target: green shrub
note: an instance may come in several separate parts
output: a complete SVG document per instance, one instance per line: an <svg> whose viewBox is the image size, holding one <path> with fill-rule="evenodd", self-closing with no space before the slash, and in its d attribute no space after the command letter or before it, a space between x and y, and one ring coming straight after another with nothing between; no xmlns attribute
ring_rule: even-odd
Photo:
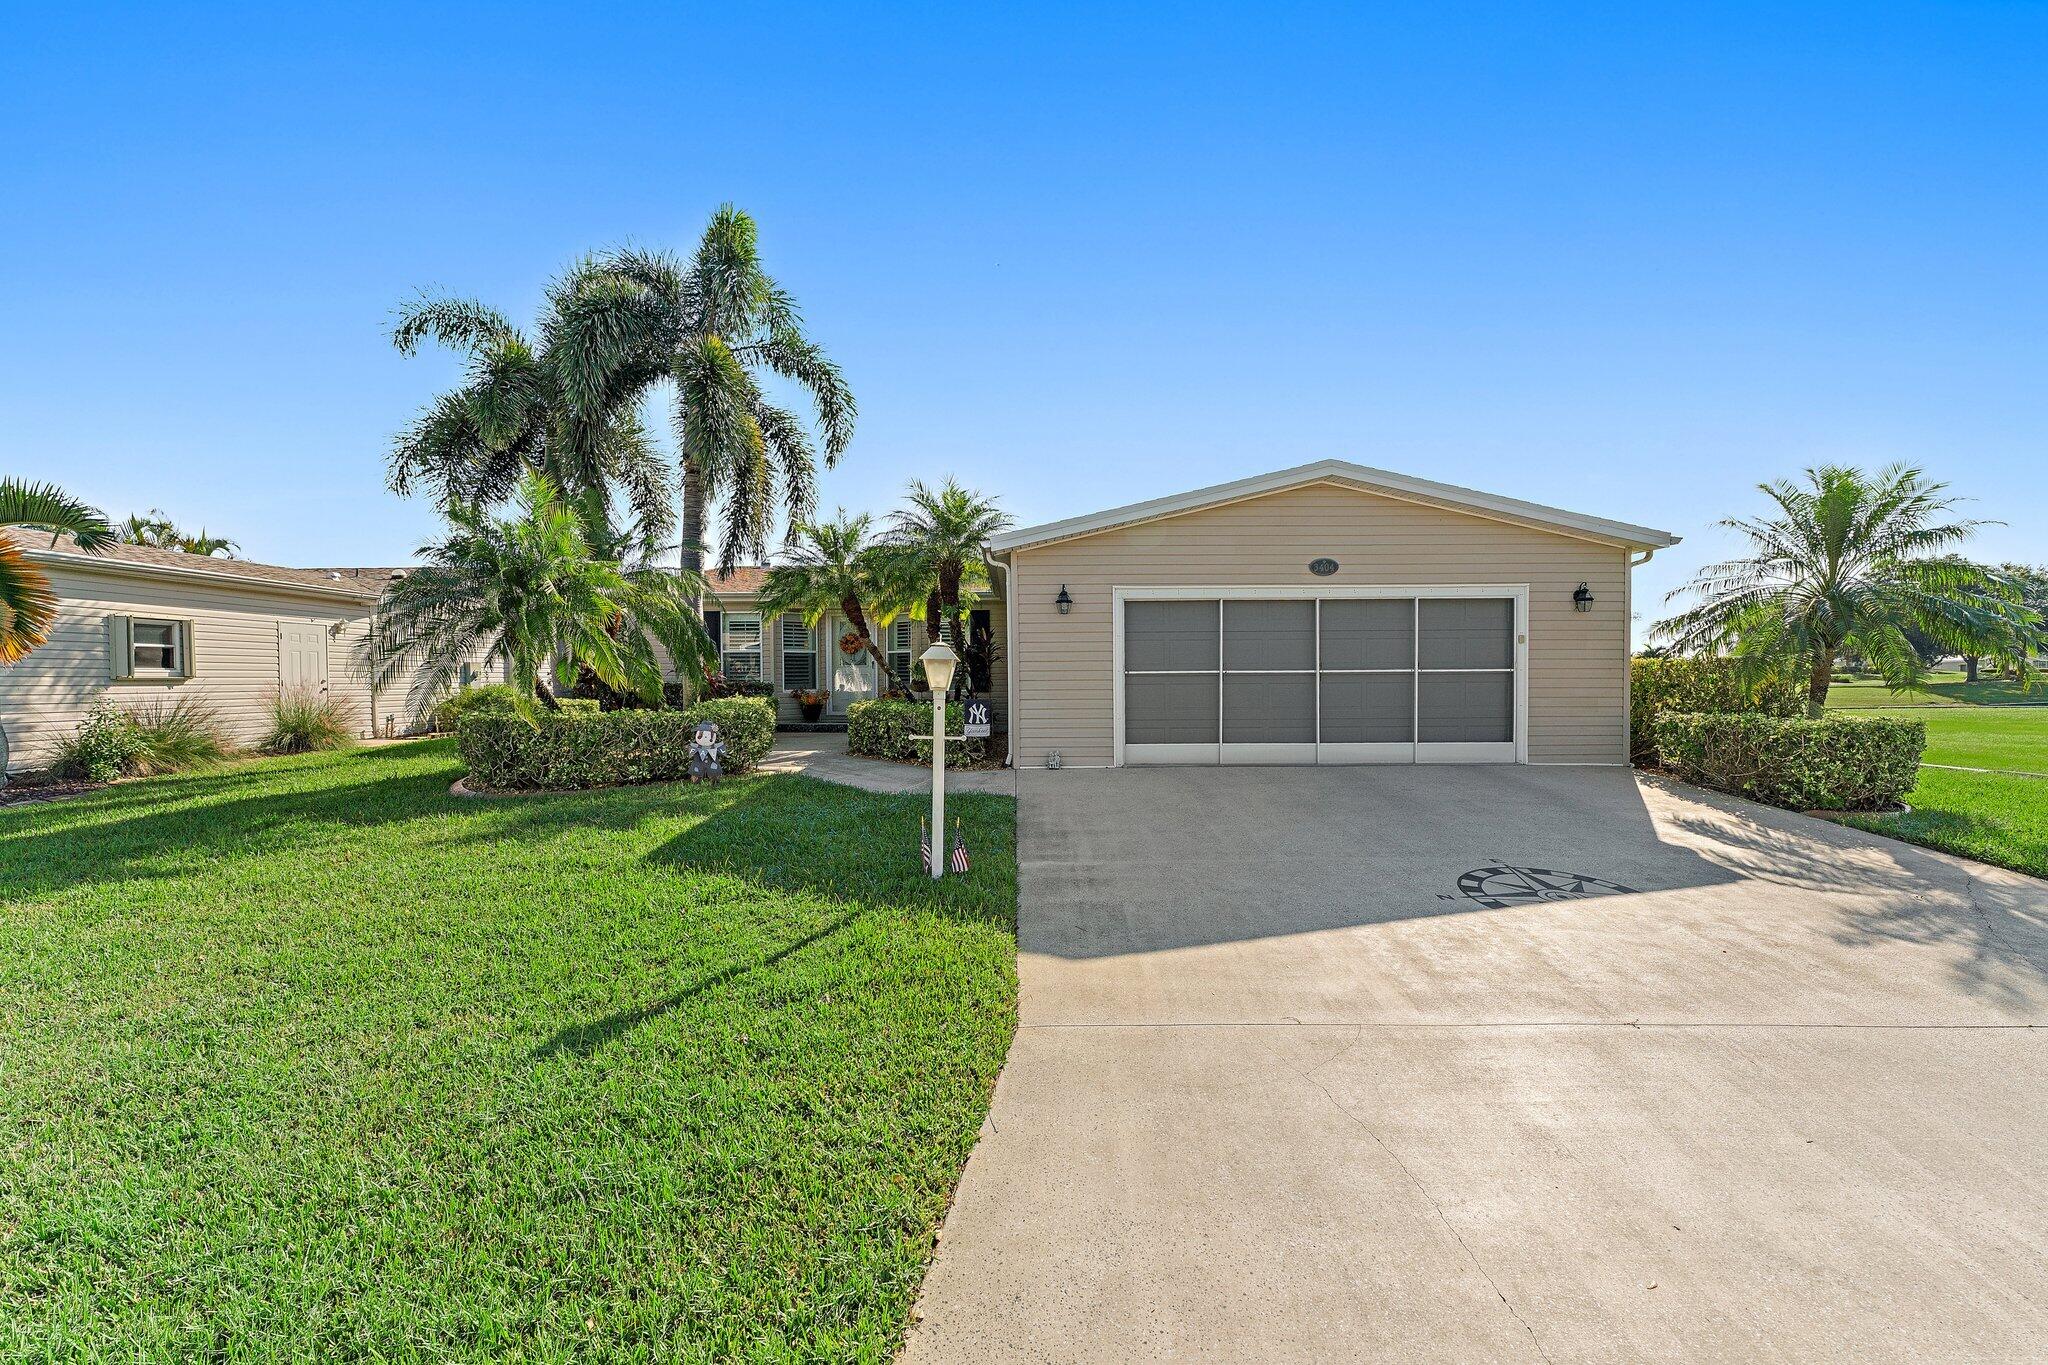
<svg viewBox="0 0 2048 1365"><path fill-rule="evenodd" d="M432 713L431 719L434 730L447 732L456 730L461 719L468 715L521 716L531 707L531 701L517 689L508 684L499 683L468 686L459 690L440 702Z"/></svg>
<svg viewBox="0 0 2048 1365"><path fill-rule="evenodd" d="M1756 714L1678 714L1662 715L1655 725L1659 756L1664 766L1687 780L1792 809L1864 810L1898 805L1915 784L1926 741L1926 725L1921 720L1884 717L1783 718Z"/></svg>
<svg viewBox="0 0 2048 1365"><path fill-rule="evenodd" d="M58 776L97 782L109 782L123 775L142 748L143 741L133 720L104 698L95 701L72 735L58 740L54 747L52 766Z"/></svg>
<svg viewBox="0 0 2048 1365"><path fill-rule="evenodd" d="M310 691L295 689L281 693L272 701L270 726L258 746L265 752L280 755L339 749L354 746L356 739L353 712L341 702Z"/></svg>
<svg viewBox="0 0 2048 1365"><path fill-rule="evenodd" d="M775 720L772 704L762 699L730 698L700 703L683 711L629 710L569 713L536 725L520 717L485 714L466 715L457 727L458 746L473 785L490 790L569 789L682 779L687 773L689 747L695 725L703 720L717 723L726 747L725 772L738 774L754 767L773 744Z"/></svg>
<svg viewBox="0 0 2048 1365"><path fill-rule="evenodd" d="M563 696L556 699L557 710L553 713L558 717L573 715L596 715L603 709L601 701L597 698L573 697Z"/></svg>
<svg viewBox="0 0 2048 1365"><path fill-rule="evenodd" d="M134 732L137 747L125 766L128 773L143 776L175 772L214 765L226 758L232 747L220 725L217 710L197 697L181 697L166 704L161 698L132 709L127 716Z"/></svg>
<svg viewBox="0 0 2048 1365"><path fill-rule="evenodd" d="M933 710L929 702L882 698L855 702L848 707L848 750L854 754L930 765ZM976 764L986 761L990 747L989 741L977 739L948 745L948 763ZM948 702L946 728L948 734L958 734L964 721L960 702Z"/></svg>
<svg viewBox="0 0 2048 1365"><path fill-rule="evenodd" d="M1775 679L1761 683L1745 683L1730 660L1692 657L1632 658L1630 670L1630 761L1649 764L1658 758L1654 726L1659 716L1671 713L1758 713L1786 718L1805 714L1805 689L1797 679Z"/></svg>

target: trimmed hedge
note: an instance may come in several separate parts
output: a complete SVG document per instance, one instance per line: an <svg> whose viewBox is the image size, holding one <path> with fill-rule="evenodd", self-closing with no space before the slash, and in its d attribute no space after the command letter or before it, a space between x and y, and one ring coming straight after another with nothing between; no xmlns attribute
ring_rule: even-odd
<svg viewBox="0 0 2048 1365"><path fill-rule="evenodd" d="M1745 684L1729 659L1689 657L1632 658L1630 665L1630 758L1635 763L1655 762L1659 751L1654 732L1655 721L1663 714L1756 713L1782 718L1805 715L1805 687L1796 679L1776 679L1760 684Z"/></svg>
<svg viewBox="0 0 2048 1365"><path fill-rule="evenodd" d="M554 715L536 726L514 716L473 715L463 718L457 729L459 752L468 768L470 784L487 790L568 789L678 780L686 776L693 727L702 720L718 723L727 752L724 767L729 775L753 768L771 747L776 730L773 704L759 699L733 698L702 702L683 711L579 711Z"/></svg>
<svg viewBox="0 0 2048 1365"><path fill-rule="evenodd" d="M1784 718L1753 714L1667 714L1658 719L1655 730L1662 765L1685 779L1791 809L1862 810L1896 806L1917 783L1919 762L1926 744L1926 725L1921 720L1883 717Z"/></svg>
<svg viewBox="0 0 2048 1365"><path fill-rule="evenodd" d="M884 698L854 702L847 708L849 752L854 754L930 765L933 708L929 702ZM948 745L948 763L978 764L987 760L991 741L976 739ZM949 734L958 734L964 721L961 703L948 702L945 727Z"/></svg>

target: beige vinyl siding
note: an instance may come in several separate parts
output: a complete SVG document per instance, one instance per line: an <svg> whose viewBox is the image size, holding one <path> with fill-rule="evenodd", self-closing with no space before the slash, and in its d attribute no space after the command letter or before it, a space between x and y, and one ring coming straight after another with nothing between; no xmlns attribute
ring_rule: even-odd
<svg viewBox="0 0 2048 1365"><path fill-rule="evenodd" d="M1113 762L1113 589L1142 586L1316 587L1474 584L1529 586L1529 762L1615 764L1625 761L1628 627L1627 549L1325 483L1298 488L1016 552L1013 561L1016 683L1022 702L1012 727L1015 762L1036 767L1056 748L1069 766L1101 766ZM1571 597L1582 580L1597 598L1592 613L1574 612ZM1340 562L1337 574L1323 579L1308 572L1309 560L1327 556ZM1053 602L1063 583L1075 601L1070 615L1060 616Z"/></svg>
<svg viewBox="0 0 2048 1365"><path fill-rule="evenodd" d="M0 669L0 724L6 725L12 770L35 768L45 762L51 739L70 734L100 695L124 708L196 696L215 709L225 731L236 744L250 744L265 734L280 683L280 624L294 622L316 624L325 636L329 696L345 704L358 733L373 725L369 679L356 662L355 649L369 627L372 603L256 583L202 582L137 572L44 566L60 601L50 640L15 666ZM191 622L192 677L113 680L107 619L117 615ZM410 679L403 679L377 696L377 724L385 714L395 714L400 732L417 729L405 706ZM479 681L502 681L503 670L478 658Z"/></svg>
<svg viewBox="0 0 2048 1365"><path fill-rule="evenodd" d="M7 726L12 768L37 767L53 737L69 734L101 694L124 707L186 697L199 697L216 710L224 729L236 743L248 744L263 735L279 682L279 621L318 622L328 633L329 680L341 684L347 659L333 628L368 614L368 604L234 584L202 584L130 573L88 571L65 567L46 570L59 597L59 613L49 641L15 666L0 669L0 722ZM177 679L111 680L108 617L122 615L192 622L192 677ZM335 695L355 702L351 688L340 685ZM360 725L366 710L358 701L356 715Z"/></svg>

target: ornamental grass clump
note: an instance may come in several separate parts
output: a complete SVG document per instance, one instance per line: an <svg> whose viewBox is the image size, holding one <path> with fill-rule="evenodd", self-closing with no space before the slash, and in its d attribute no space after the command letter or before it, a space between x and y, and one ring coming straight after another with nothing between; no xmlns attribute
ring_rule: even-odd
<svg viewBox="0 0 2048 1365"><path fill-rule="evenodd" d="M353 747L356 741L353 714L343 703L310 691L294 689L283 692L273 701L270 726L257 747L270 754L293 754Z"/></svg>

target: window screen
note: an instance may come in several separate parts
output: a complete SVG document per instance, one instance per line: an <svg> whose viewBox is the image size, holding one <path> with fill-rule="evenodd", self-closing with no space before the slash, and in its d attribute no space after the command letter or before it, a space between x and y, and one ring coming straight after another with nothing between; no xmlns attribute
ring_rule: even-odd
<svg viewBox="0 0 2048 1365"><path fill-rule="evenodd" d="M1223 742L1228 743L1313 743L1316 738L1315 704L1316 682L1313 673L1245 673L1225 673L1223 684Z"/></svg>
<svg viewBox="0 0 2048 1365"><path fill-rule="evenodd" d="M1218 738L1218 691L1215 673L1199 674L1130 674L1125 682L1126 741L1133 744L1215 743Z"/></svg>
<svg viewBox="0 0 2048 1365"><path fill-rule="evenodd" d="M1420 678L1418 739L1424 742L1509 742L1513 740L1513 672L1423 673Z"/></svg>
<svg viewBox="0 0 2048 1365"><path fill-rule="evenodd" d="M1411 599L1329 599L1321 603L1321 667L1326 670L1411 669L1414 665L1415 602Z"/></svg>
<svg viewBox="0 0 2048 1365"><path fill-rule="evenodd" d="M1420 666L1424 669L1509 669L1513 667L1513 603L1510 599L1474 598L1423 599L1420 604Z"/></svg>
<svg viewBox="0 0 2048 1365"><path fill-rule="evenodd" d="M1312 670L1315 666L1315 602L1308 600L1230 600L1222 604L1223 666L1226 670Z"/></svg>
<svg viewBox="0 0 2048 1365"><path fill-rule="evenodd" d="M1214 600L1200 601L1131 601L1125 606L1125 667L1128 672L1185 672L1218 668L1218 606Z"/></svg>
<svg viewBox="0 0 2048 1365"><path fill-rule="evenodd" d="M1325 674L1321 679L1321 739L1328 743L1409 743L1413 738L1415 675L1406 671L1395 673L1351 673Z"/></svg>

